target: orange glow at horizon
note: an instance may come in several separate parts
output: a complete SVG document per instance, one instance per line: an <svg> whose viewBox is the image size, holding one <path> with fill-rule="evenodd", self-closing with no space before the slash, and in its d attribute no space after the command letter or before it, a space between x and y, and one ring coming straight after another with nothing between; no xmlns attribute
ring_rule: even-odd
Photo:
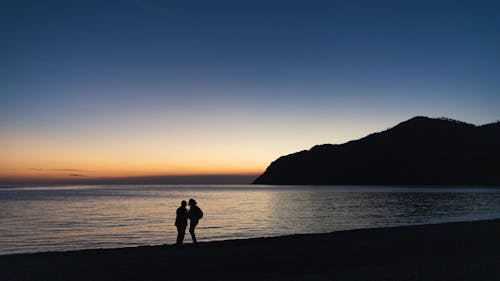
<svg viewBox="0 0 500 281"><path fill-rule="evenodd" d="M235 159L231 156L219 155L218 157L210 155L194 155L186 154L156 155L125 153L121 155L117 152L104 154L104 153L89 154L83 152L66 153L62 151L58 153L40 150L21 153L14 151L2 152L0 163L0 177L9 178L20 178L24 177L46 179L71 178L103 178L149 176L219 175L252 175L262 173L268 163L251 159Z"/></svg>
<svg viewBox="0 0 500 281"><path fill-rule="evenodd" d="M183 128L175 127L180 123L164 124L159 121L144 120L144 123L134 119L134 123L116 123L104 118L96 127L95 122L76 124L72 127L57 128L53 126L47 131L41 129L26 130L15 128L5 129L0 132L0 179L18 178L43 179L88 179L155 176L228 175L257 175L262 173L271 162L284 155L310 148L316 144L329 143L340 143L363 136L380 128L379 123L367 124L360 128L359 124L347 123L335 126L327 119L313 127L308 120L294 120L297 122L286 122L279 120L272 122L255 122L249 123L244 120L215 120L210 126L198 120L186 120ZM336 129L329 131L323 129L330 126Z"/></svg>
<svg viewBox="0 0 500 281"><path fill-rule="evenodd" d="M122 177L153 176L214 175L255 175L261 173L270 162L265 159L258 159L256 154L245 155L241 152L227 153L222 146L198 147L191 144L181 145L174 143L157 144L125 141L120 142L116 141L116 145L110 145L100 139L100 143L95 142L79 143L75 147L55 141L26 137L9 140L5 137L0 143L4 149L0 153L0 178L78 179L107 178Z"/></svg>

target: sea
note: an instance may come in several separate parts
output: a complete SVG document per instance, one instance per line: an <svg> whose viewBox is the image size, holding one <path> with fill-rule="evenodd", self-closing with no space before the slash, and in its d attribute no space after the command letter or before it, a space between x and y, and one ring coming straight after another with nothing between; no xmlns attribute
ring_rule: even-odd
<svg viewBox="0 0 500 281"><path fill-rule="evenodd" d="M344 230L478 220L500 218L500 188L471 187L339 186L283 186L261 185L124 185L108 186L96 185L72 186L0 186L0 255L40 252L171 244L175 243L177 233L174 224L176 210L182 200L195 199L205 214L196 230L199 242L310 233L322 233ZM184 242L192 243L188 232Z"/></svg>

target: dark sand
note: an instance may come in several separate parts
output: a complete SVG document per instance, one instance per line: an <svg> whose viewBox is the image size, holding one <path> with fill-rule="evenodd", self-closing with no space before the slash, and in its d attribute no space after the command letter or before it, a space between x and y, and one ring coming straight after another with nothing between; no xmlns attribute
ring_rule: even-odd
<svg viewBox="0 0 500 281"><path fill-rule="evenodd" d="M116 249L45 253L0 256L0 280L7 280L428 280L500 280L500 219L496 220L402 227L345 231L326 234L298 235L279 237L202 243L197 247L187 245L180 249L170 245Z"/></svg>

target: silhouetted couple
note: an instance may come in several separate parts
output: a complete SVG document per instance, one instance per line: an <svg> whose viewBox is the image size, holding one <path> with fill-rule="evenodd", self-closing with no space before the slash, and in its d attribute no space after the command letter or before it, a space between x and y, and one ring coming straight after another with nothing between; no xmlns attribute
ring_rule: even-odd
<svg viewBox="0 0 500 281"><path fill-rule="evenodd" d="M199 222L199 220L203 217L203 213L201 209L197 206L197 202L193 199L189 199L189 204L190 208L188 211L186 208L186 201L183 200L180 207L176 210L176 218L175 225L177 228L178 233L176 245L181 246L183 242L188 219L190 220L190 226L189 231L191 235L194 244L198 243L197 242L195 234L195 228Z"/></svg>

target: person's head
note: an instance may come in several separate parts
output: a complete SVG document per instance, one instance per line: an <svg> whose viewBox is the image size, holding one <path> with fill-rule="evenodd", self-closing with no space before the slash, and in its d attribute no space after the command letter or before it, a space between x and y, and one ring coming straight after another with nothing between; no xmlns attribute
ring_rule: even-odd
<svg viewBox="0 0 500 281"><path fill-rule="evenodd" d="M185 200L182 200L181 203L181 207L186 207L187 203Z"/></svg>
<svg viewBox="0 0 500 281"><path fill-rule="evenodd" d="M193 199L189 199L189 206L193 206L197 204L197 202Z"/></svg>

